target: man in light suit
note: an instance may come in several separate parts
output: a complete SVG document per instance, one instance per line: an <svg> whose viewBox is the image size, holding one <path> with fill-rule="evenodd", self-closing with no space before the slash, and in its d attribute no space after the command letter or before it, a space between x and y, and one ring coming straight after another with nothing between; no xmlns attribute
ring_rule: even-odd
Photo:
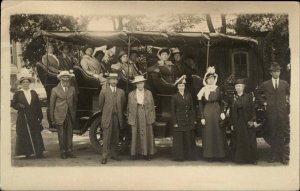
<svg viewBox="0 0 300 191"><path fill-rule="evenodd" d="M108 82L108 86L104 89L102 89L100 93L99 98L100 111L102 112L101 121L101 127L103 131L103 142L102 159L101 163L106 165L107 161L108 155L111 154L111 159L116 160L120 160L118 156L117 150L117 146L119 141L119 129L123 129L123 114L125 107L125 94L123 90L116 87L118 80L118 74L110 73L108 77L107 76Z"/></svg>
<svg viewBox="0 0 300 191"><path fill-rule="evenodd" d="M286 157L284 153L285 141L285 133L289 128L289 121L288 110L287 105L289 101L290 88L289 84L285 81L279 79L280 73L281 68L277 62L273 62L270 68L270 72L272 79L265 81L261 86L262 91L263 89L264 98L260 95L257 96L259 102L266 107L266 111L267 125L270 131L271 139L271 154L270 158L268 162L271 163L276 162L277 156L282 164L288 164Z"/></svg>
<svg viewBox="0 0 300 191"><path fill-rule="evenodd" d="M49 110L50 112L50 119L52 126L57 128L59 144L62 159L71 158L75 158L75 156L72 149L73 127L75 124L76 109L77 99L76 95L75 88L69 84L70 78L75 76L67 71L61 71L58 75L60 82L57 86L53 88L51 93Z"/></svg>

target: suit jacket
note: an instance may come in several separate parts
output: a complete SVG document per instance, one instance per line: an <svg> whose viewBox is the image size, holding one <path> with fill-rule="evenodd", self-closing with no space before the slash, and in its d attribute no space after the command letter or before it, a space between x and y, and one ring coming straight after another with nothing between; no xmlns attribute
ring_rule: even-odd
<svg viewBox="0 0 300 191"><path fill-rule="evenodd" d="M155 121L155 111L153 98L152 93L148 90L145 89L144 92L144 106L146 117L146 123L149 125L154 123ZM138 90L133 90L135 91L130 92L128 98L128 103L127 107L128 113L128 124L131 125L135 125L136 121L137 113L137 100L136 91Z"/></svg>
<svg viewBox="0 0 300 191"><path fill-rule="evenodd" d="M263 90L264 97L261 97L263 96L259 94L258 93L257 98L260 104L263 104L265 101L267 104L267 113L269 113L271 112L272 114L277 113L287 113L286 100L290 93L290 88L289 84L285 81L283 80L279 80L278 88L276 91L273 85L272 80L268 80L268 81L263 82L260 88Z"/></svg>
<svg viewBox="0 0 300 191"><path fill-rule="evenodd" d="M69 85L67 93L66 91L65 93L60 82L56 87L53 88L51 92L49 109L50 113L50 118L51 122L55 122L58 125L62 125L66 117L68 110L69 110L71 115L73 124L75 123L76 115L77 101L77 97L74 86L70 86Z"/></svg>
<svg viewBox="0 0 300 191"><path fill-rule="evenodd" d="M111 90L110 86L105 87L107 88L101 90L99 97L100 112L101 111L102 112L101 121L101 127L106 129L108 128L112 117L113 111L113 94ZM123 90L118 88L116 88L117 104L117 113L119 121L120 128L123 128L123 114L125 107L126 102L125 98L125 94Z"/></svg>
<svg viewBox="0 0 300 191"><path fill-rule="evenodd" d="M174 131L185 131L193 129L195 129L196 116L195 113L194 106L191 94L185 91L184 96L184 97L179 93L176 94L172 96L171 103L171 109L172 119L173 125L177 124L178 126L179 127L174 127Z"/></svg>

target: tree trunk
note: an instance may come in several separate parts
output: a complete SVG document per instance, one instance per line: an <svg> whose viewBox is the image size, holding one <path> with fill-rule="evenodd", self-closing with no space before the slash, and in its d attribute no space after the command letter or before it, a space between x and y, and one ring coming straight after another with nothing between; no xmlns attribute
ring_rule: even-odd
<svg viewBox="0 0 300 191"><path fill-rule="evenodd" d="M123 18L124 17L120 16L118 18L118 30L121 31L123 30Z"/></svg>
<svg viewBox="0 0 300 191"><path fill-rule="evenodd" d="M225 14L221 14L222 25L220 33L226 34L226 19Z"/></svg>
<svg viewBox="0 0 300 191"><path fill-rule="evenodd" d="M116 31L117 30L115 17L113 16L112 15L111 19L113 23L113 30Z"/></svg>
<svg viewBox="0 0 300 191"><path fill-rule="evenodd" d="M213 25L210 14L206 14L206 19L208 28L211 33L215 33L216 32Z"/></svg>

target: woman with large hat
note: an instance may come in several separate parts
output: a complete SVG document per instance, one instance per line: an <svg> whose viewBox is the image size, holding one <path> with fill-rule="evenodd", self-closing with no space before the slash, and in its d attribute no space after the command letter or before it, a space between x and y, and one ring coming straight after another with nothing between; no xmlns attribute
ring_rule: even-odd
<svg viewBox="0 0 300 191"><path fill-rule="evenodd" d="M41 133L42 127L41 125L43 117L40 101L37 92L30 88L30 83L34 82L35 79L29 75L24 73L24 74L21 73L17 82L22 88L15 93L12 100L11 105L14 109L18 111L18 114L16 124L16 149L15 153L17 156L24 155L28 158L33 154L34 154L36 158L43 158L43 151L45 150L43 141Z"/></svg>
<svg viewBox="0 0 300 191"><path fill-rule="evenodd" d="M54 45L50 43L48 43L46 47L46 51L45 55L42 56L42 64L44 64L50 71L55 73L59 73L59 68L60 64L59 60L55 54L54 53Z"/></svg>
<svg viewBox="0 0 300 191"><path fill-rule="evenodd" d="M172 96L171 103L171 110L173 126L173 159L176 161L182 161L186 159L191 159L189 160L195 159L196 147L195 133L196 125L197 124L196 119L193 101L191 94L185 90L185 80L183 77L177 80L177 85L178 93Z"/></svg>
<svg viewBox="0 0 300 191"><path fill-rule="evenodd" d="M197 96L199 101L199 108L201 120L201 123L203 127L202 135L203 153L203 157L212 160L219 160L223 159L227 156L228 148L227 142L225 136L225 131L220 125L220 120L225 120L225 114L221 111L223 111L223 105L221 99L221 93L219 88L216 84L218 76L215 72L215 67L208 67L206 74L205 74L203 82L204 86L199 92Z"/></svg>
<svg viewBox="0 0 300 191"><path fill-rule="evenodd" d="M253 99L251 94L244 93L244 91L246 84L244 79L238 79L235 83L235 88L236 92L233 98L230 110L231 119L233 125L232 142L232 148L233 160L238 163L250 163L257 164L257 148L256 137L255 120L256 118L253 103Z"/></svg>
<svg viewBox="0 0 300 191"><path fill-rule="evenodd" d="M144 88L144 82L147 80L142 76L136 76L132 82L132 83L136 84L137 89L129 93L128 100L128 124L131 126L132 130L131 155L131 157L133 160L137 158L137 156L143 156L147 160L151 160L152 156L154 155L156 151L155 147L153 129L152 125L155 121L155 111L153 98L152 93L148 90Z"/></svg>
<svg viewBox="0 0 300 191"><path fill-rule="evenodd" d="M126 79L133 80L135 76L139 75L137 68L135 68L132 62L129 62L128 54L123 50L121 51L120 52L118 58L118 63L112 65L111 67L113 72L117 72L123 79L128 80Z"/></svg>

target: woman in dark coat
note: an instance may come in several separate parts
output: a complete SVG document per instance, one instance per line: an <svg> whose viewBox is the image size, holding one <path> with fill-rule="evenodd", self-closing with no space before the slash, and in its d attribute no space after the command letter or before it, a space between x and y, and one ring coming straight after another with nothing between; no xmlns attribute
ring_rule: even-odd
<svg viewBox="0 0 300 191"><path fill-rule="evenodd" d="M185 159L191 159L191 160L195 159L196 155L195 156L196 150L195 131L197 122L196 121L194 106L191 94L185 91L185 81L183 78L177 85L178 93L172 96L171 103L171 110L173 125L173 159L176 161L182 161Z"/></svg>
<svg viewBox="0 0 300 191"><path fill-rule="evenodd" d="M29 84L35 79L24 75L17 81L22 85L22 89L21 89L14 94L13 99L11 105L14 109L18 110L18 114L16 124L16 155L25 155L28 159L33 153L38 158L43 158L43 151L45 150L41 132L42 129L41 124L43 117L41 106L37 93L33 90L29 90Z"/></svg>
<svg viewBox="0 0 300 191"><path fill-rule="evenodd" d="M153 98L152 93L144 88L144 82L146 79L142 76L136 76L133 82L137 86L136 90L129 93L128 98L128 124L131 125L132 131L131 153L131 157L134 161L138 155L143 156L147 160L151 160L156 151L155 146L153 130L152 124L155 122L155 111Z"/></svg>
<svg viewBox="0 0 300 191"><path fill-rule="evenodd" d="M219 88L216 84L217 80L217 75L215 71L214 67L209 67L207 72L204 77L204 86L199 92L197 96L199 101L199 108L200 112L201 122L203 126L202 137L203 153L203 157L212 160L223 160L227 156L229 151L225 135L225 131L220 125L220 120L225 120L225 114L221 111L223 111L223 105L221 99L221 93Z"/></svg>
<svg viewBox="0 0 300 191"><path fill-rule="evenodd" d="M232 135L233 143L232 149L233 153L233 160L238 163L250 163L257 164L257 151L256 134L256 130L254 126L255 118L255 113L251 95L244 93L245 81L241 79L238 79L235 84L236 93L232 102L231 107L231 118L233 126L233 131Z"/></svg>

